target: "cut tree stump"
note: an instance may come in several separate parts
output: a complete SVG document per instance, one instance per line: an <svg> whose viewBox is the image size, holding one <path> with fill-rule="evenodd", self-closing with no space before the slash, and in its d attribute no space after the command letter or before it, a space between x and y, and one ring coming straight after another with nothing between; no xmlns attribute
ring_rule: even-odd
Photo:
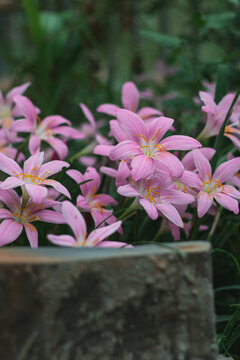
<svg viewBox="0 0 240 360"><path fill-rule="evenodd" d="M15 247L3 248L0 252L0 331L1 335L0 348L0 360L216 360L214 307L213 299L210 248L208 242L186 242L164 246L142 246L131 249L84 249L42 248L35 250L28 248Z"/></svg>

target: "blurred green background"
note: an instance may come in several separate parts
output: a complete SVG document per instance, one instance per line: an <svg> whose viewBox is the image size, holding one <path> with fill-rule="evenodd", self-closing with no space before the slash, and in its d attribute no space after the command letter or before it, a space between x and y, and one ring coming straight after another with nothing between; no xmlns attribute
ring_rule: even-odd
<svg viewBox="0 0 240 360"><path fill-rule="evenodd" d="M67 117L76 124L82 116L77 105L80 101L86 103L93 111L100 103L109 102L120 104L120 93L122 84L127 81L135 81L141 90L150 89L156 94L154 101L157 106L169 115L177 117L182 124L188 123L189 112L194 106L192 99L202 87L202 80L215 81L217 73L217 64L227 63L230 88L234 91L240 75L239 47L240 33L240 0L200 0L196 1L178 0L174 1L152 0L103 0L99 1L79 0L21 0L0 0L0 25L1 29L0 50L0 87L4 92L12 86L29 80L33 83L27 94L42 110L43 114L59 113ZM183 131L190 132L195 125L194 120ZM160 97L171 92L170 98ZM145 100L146 104L151 104L149 100Z"/></svg>

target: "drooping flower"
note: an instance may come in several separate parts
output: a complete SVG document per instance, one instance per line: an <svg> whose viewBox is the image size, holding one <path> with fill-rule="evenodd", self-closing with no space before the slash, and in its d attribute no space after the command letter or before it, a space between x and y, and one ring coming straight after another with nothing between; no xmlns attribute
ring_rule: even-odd
<svg viewBox="0 0 240 360"><path fill-rule="evenodd" d="M36 249L38 246L38 235L37 228L32 224L38 221L59 224L65 223L65 220L61 213L46 209L54 206L57 202L47 199L38 204L33 203L30 199L23 207L21 199L15 191L11 189L7 190L0 190L0 200L9 208L0 208L0 219L3 219L0 225L0 246L8 244L16 240L22 232L23 228L24 228L31 247Z"/></svg>
<svg viewBox="0 0 240 360"><path fill-rule="evenodd" d="M196 149L193 153L195 163L198 173L191 177L191 183L187 184L198 191L197 206L198 217L203 217L214 203L214 199L221 205L227 209L234 212L237 215L239 211L238 202L236 199L240 199L240 192L233 187L234 186L224 184L230 179L239 171L240 167L240 157L238 157L223 163L217 167L213 175L210 163L207 159L201 152Z"/></svg>
<svg viewBox="0 0 240 360"><path fill-rule="evenodd" d="M28 82L20 86L15 87L8 92L5 99L4 98L1 91L0 92L0 125L1 125L3 129L9 129L13 123L14 121L14 117L19 115L19 113L17 105L14 105L14 98L16 95L20 95L25 92L26 89L30 86L30 82Z"/></svg>
<svg viewBox="0 0 240 360"><path fill-rule="evenodd" d="M134 197L139 199L139 203L144 209L147 213L150 218L154 220L158 218L159 212L160 215L165 217L179 227L183 227L183 223L181 218L175 206L176 205L185 205L190 203L194 201L194 198L190 195L177 190L171 189L168 188L169 182L169 178L163 176L147 180L143 179L136 182L132 182L131 179L129 184L118 187L117 192L123 196L128 197Z"/></svg>
<svg viewBox="0 0 240 360"><path fill-rule="evenodd" d="M60 246L75 247L116 247L114 248L123 247L132 247L123 242L103 241L103 240L115 232L119 229L121 225L121 221L118 221L110 225L102 227L92 231L88 236L87 233L87 229L85 221L82 215L79 211L73 204L68 201L64 201L62 204L62 212L65 219L67 223L73 231L74 237L70 235L54 235L52 234L48 235L48 239L53 243Z"/></svg>
<svg viewBox="0 0 240 360"><path fill-rule="evenodd" d="M164 168L173 175L178 177L182 174L184 169L182 164L178 158L169 152L169 150L189 150L201 147L201 144L196 140L190 137L178 135L172 136L162 139L162 138L172 125L175 120L164 117L160 117L153 120L149 124L145 124L139 116L127 110L117 110L117 123L113 124L118 126L118 139L121 141L115 146L108 146L100 145L95 148L94 154L107 155L112 160L124 160L130 165L132 178L135 181L145 178L150 178L156 169L160 167L160 171Z"/></svg>
<svg viewBox="0 0 240 360"><path fill-rule="evenodd" d="M66 158L68 152L68 148L65 142L60 138L56 136L60 135L64 138L79 139L85 138L84 134L71 127L71 122L63 117L58 115L48 116L42 120L38 115L35 107L31 101L25 97L20 95L14 96L14 100L22 116L24 116L24 119L17 120L12 127L13 130L17 132L28 132L32 134L29 141L29 150L32 155L37 153L40 151L41 143L42 139L54 148L60 159Z"/></svg>
<svg viewBox="0 0 240 360"><path fill-rule="evenodd" d="M23 169L19 166L17 162L1 153L0 154L0 170L10 175L7 179L0 184L0 189L6 190L20 186L24 186L27 192L32 199L34 203L41 203L44 198L46 198L48 191L45 185L48 185L53 187L58 191L66 196L66 197L71 198L69 193L67 189L59 182L52 179L48 179L48 177L57 173L61 171L65 167L71 166L66 162L58 160L51 161L43 164L43 159L44 153L42 152L37 154L33 155L24 162Z"/></svg>
<svg viewBox="0 0 240 360"><path fill-rule="evenodd" d="M81 210L89 212L92 216L94 220L95 226L98 226L101 222L103 226L105 221L108 225L116 221L116 216L112 215L112 211L105 208L106 206L111 205L117 205L117 202L110 195L106 194L97 194L100 184L101 179L96 169L92 167L88 167L85 174L81 174L78 170L68 170L67 173L71 178L79 184L83 182L88 181L80 186L82 194L77 197L77 205Z"/></svg>
<svg viewBox="0 0 240 360"><path fill-rule="evenodd" d="M143 120L147 120L153 118L157 116L161 116L162 112L154 108L150 107L144 107L138 110L139 101L140 95L138 90L136 86L133 82L127 82L123 85L122 90L122 102L124 109L137 113L139 117L141 117ZM117 111L120 109L118 106L111 104L101 104L97 109L98 112L101 112L110 115L116 116Z"/></svg>

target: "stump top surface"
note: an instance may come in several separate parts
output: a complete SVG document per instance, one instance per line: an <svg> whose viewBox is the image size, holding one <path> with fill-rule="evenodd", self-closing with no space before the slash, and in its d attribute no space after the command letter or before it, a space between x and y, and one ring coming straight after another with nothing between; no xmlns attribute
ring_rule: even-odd
<svg viewBox="0 0 240 360"><path fill-rule="evenodd" d="M49 247L44 247L36 249L32 249L27 247L14 247L2 248L0 251L0 264L27 264L25 263L34 264L46 264L67 262L80 261L88 261L113 258L128 257L151 256L163 254L168 254L173 252L183 254L208 252L210 249L210 245L208 242L200 241L189 242L170 243L155 245L145 245L132 248L113 249L109 248L71 248Z"/></svg>

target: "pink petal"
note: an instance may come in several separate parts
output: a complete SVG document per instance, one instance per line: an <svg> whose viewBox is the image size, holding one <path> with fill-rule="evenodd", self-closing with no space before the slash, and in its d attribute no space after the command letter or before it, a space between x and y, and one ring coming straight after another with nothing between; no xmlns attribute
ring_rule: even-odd
<svg viewBox="0 0 240 360"><path fill-rule="evenodd" d="M23 173L22 172L22 170L17 163L12 159L8 157L2 153L0 153L0 170L1 170L6 173L12 176Z"/></svg>
<svg viewBox="0 0 240 360"><path fill-rule="evenodd" d="M84 219L82 215L79 211L73 204L68 201L64 201L62 205L62 211L63 215L66 220L67 223L71 228L77 240L84 239L86 235L87 231L86 224Z"/></svg>
<svg viewBox="0 0 240 360"><path fill-rule="evenodd" d="M115 146L113 148L109 154L109 158L112 160L123 160L127 161L132 157L136 155L142 154L142 151L140 150L139 145L135 142L128 140L121 142Z"/></svg>
<svg viewBox="0 0 240 360"><path fill-rule="evenodd" d="M33 134L34 135L31 135L29 142L29 150L31 154L32 155L37 154L40 150L41 140L37 135Z"/></svg>
<svg viewBox="0 0 240 360"><path fill-rule="evenodd" d="M62 116L58 115L51 115L46 117L42 120L41 125L50 129L54 129L56 127L63 124L71 125L71 122Z"/></svg>
<svg viewBox="0 0 240 360"><path fill-rule="evenodd" d="M161 116L151 121L151 122L148 126L148 135L150 141L150 139L155 142L153 143L158 143L165 134L171 127L174 121L173 119Z"/></svg>
<svg viewBox="0 0 240 360"><path fill-rule="evenodd" d="M218 107L219 112L224 113L224 115L228 113L227 112L229 109L235 96L235 94L231 93L223 97L221 101L219 102Z"/></svg>
<svg viewBox="0 0 240 360"><path fill-rule="evenodd" d="M151 203L147 200L143 198L141 200L140 198L140 203L144 209L147 213L148 215L152 220L156 220L158 217L158 213L157 209L154 204Z"/></svg>
<svg viewBox="0 0 240 360"><path fill-rule="evenodd" d="M197 140L188 136L177 135L173 135L166 138L161 141L160 144L165 146L167 150L190 150L195 149L202 146Z"/></svg>
<svg viewBox="0 0 240 360"><path fill-rule="evenodd" d="M31 224L26 223L24 226L28 239L30 243L31 248L38 248L38 233L36 227Z"/></svg>
<svg viewBox="0 0 240 360"><path fill-rule="evenodd" d="M94 132L96 132L96 123L93 115L89 108L84 104L82 103L80 103L80 106L85 116L88 120L89 121Z"/></svg>
<svg viewBox="0 0 240 360"><path fill-rule="evenodd" d="M53 244L66 247L75 247L77 245L76 241L72 236L68 235L47 235L48 240L52 242Z"/></svg>
<svg viewBox="0 0 240 360"><path fill-rule="evenodd" d="M61 135L68 138L75 139L83 139L87 136L86 135L79 131L69 126L62 126L54 128L54 133L60 135Z"/></svg>
<svg viewBox="0 0 240 360"><path fill-rule="evenodd" d="M122 103L125 109L135 112L137 110L139 101L139 92L136 86L133 82L128 82L124 84L122 88Z"/></svg>
<svg viewBox="0 0 240 360"><path fill-rule="evenodd" d="M229 133L224 133L224 135L230 139L237 148L239 151L240 149L240 141L235 135L227 134Z"/></svg>
<svg viewBox="0 0 240 360"><path fill-rule="evenodd" d="M165 203L155 205L160 212L162 214L170 221L176 225L182 228L183 228L183 223L181 218L178 212L174 206L170 204L165 202Z"/></svg>
<svg viewBox="0 0 240 360"><path fill-rule="evenodd" d="M209 162L205 156L198 150L194 150L193 152L193 156L195 164L196 167L199 173L200 179L203 181L205 181L206 176L210 176L211 178L212 173L211 166Z"/></svg>
<svg viewBox="0 0 240 360"><path fill-rule="evenodd" d="M185 170L182 176L182 177L179 178L180 183L184 184L190 187L190 188L193 187L197 189L200 189L202 187L202 183L201 183L199 175L191 171Z"/></svg>
<svg viewBox="0 0 240 360"><path fill-rule="evenodd" d="M147 156L143 154L144 155L139 155L134 157L131 163L132 171L131 170L133 180L136 181L150 177L153 173L155 168L153 159L152 159Z"/></svg>
<svg viewBox="0 0 240 360"><path fill-rule="evenodd" d="M40 219L40 221L51 223L59 224L63 224L66 223L64 216L62 214L52 210L47 209L43 209L35 212L34 215L38 216Z"/></svg>
<svg viewBox="0 0 240 360"><path fill-rule="evenodd" d="M25 186L27 191L33 202L38 204L42 202L42 200L46 198L48 193L47 188L44 187L44 186L28 184L29 183L25 183Z"/></svg>
<svg viewBox="0 0 240 360"><path fill-rule="evenodd" d="M170 203L177 205L182 205L189 204L195 201L194 197L192 195L188 194L185 193L178 190L167 189L161 193L161 200L165 200Z"/></svg>
<svg viewBox="0 0 240 360"><path fill-rule="evenodd" d="M105 156L109 156L110 152L114 149L114 146L110 145L97 145L94 150L93 153L94 154Z"/></svg>
<svg viewBox="0 0 240 360"><path fill-rule="evenodd" d="M9 210L5 209L0 209L0 219L6 219L4 218L8 219L6 218L12 219L12 214Z"/></svg>
<svg viewBox="0 0 240 360"><path fill-rule="evenodd" d="M97 202L104 204L105 206L112 205L117 205L118 203L113 197L107 194L97 194L96 196L95 194L92 202L93 204Z"/></svg>
<svg viewBox="0 0 240 360"><path fill-rule="evenodd" d="M238 201L230 196L222 193L218 193L220 194L215 194L214 197L219 204L225 208L231 211L235 214L238 214L239 212L239 208Z"/></svg>
<svg viewBox="0 0 240 360"><path fill-rule="evenodd" d="M94 195L98 189L100 185L101 181L100 175L98 173L95 168L91 167L88 167L84 175L84 181L89 180L91 180L80 186L82 192L84 196L89 195Z"/></svg>
<svg viewBox="0 0 240 360"><path fill-rule="evenodd" d="M71 165L70 164L64 161L58 160L53 160L42 165L38 174L39 177L45 179L48 177L53 175L61 171L62 171L63 168L67 168Z"/></svg>
<svg viewBox="0 0 240 360"><path fill-rule="evenodd" d="M32 122L30 120L26 119L22 119L14 122L11 127L11 130L17 132L34 132L34 128Z"/></svg>
<svg viewBox="0 0 240 360"><path fill-rule="evenodd" d="M14 241L18 238L22 231L23 225L12 220L8 219L5 220L4 219L0 225L0 246L2 246L10 243Z"/></svg>
<svg viewBox="0 0 240 360"><path fill-rule="evenodd" d="M115 178L117 177L118 170L108 167L102 166L101 168L100 166L100 171L104 174L110 177Z"/></svg>
<svg viewBox="0 0 240 360"><path fill-rule="evenodd" d="M64 186L59 182L55 180L51 179L47 179L45 180L44 181L44 185L49 185L51 186L59 192L63 194L70 199L71 199L71 196L69 192L66 188L65 186Z"/></svg>
<svg viewBox="0 0 240 360"><path fill-rule="evenodd" d="M122 161L120 161L116 177L116 185L117 187L123 185L125 185L127 182L127 178L130 176L131 172L127 164L123 159Z"/></svg>
<svg viewBox="0 0 240 360"><path fill-rule="evenodd" d="M129 184L121 186L120 185L117 189L117 192L121 195L127 197L140 197L141 195L137 189L131 185Z"/></svg>
<svg viewBox="0 0 240 360"><path fill-rule="evenodd" d="M125 141L126 140L131 140L131 138L129 139L129 136L123 131L119 125L118 121L116 120L111 120L110 123L111 132L115 139L119 142Z"/></svg>
<svg viewBox="0 0 240 360"><path fill-rule="evenodd" d="M21 201L18 195L15 191L10 189L8 190L1 190L0 188L0 199L3 203L7 205L9 209L13 212L14 208L15 208L14 203L15 203L19 206L21 206Z"/></svg>
<svg viewBox="0 0 240 360"><path fill-rule="evenodd" d="M195 165L193 157L193 151L189 151L183 158L182 161L183 167L184 165L185 170L191 170L191 171L195 170ZM199 149L199 151L209 160L211 160L214 155L216 151L214 149L206 147Z"/></svg>
<svg viewBox="0 0 240 360"><path fill-rule="evenodd" d="M200 191L198 196L197 203L197 209L198 217L200 218L204 216L208 211L213 203L213 200L211 200L209 194L205 192Z"/></svg>
<svg viewBox="0 0 240 360"><path fill-rule="evenodd" d="M85 181L84 177L80 172L80 171L72 169L69 170L67 170L66 173L69 177L70 176L77 184L81 184L80 183Z"/></svg>
<svg viewBox="0 0 240 360"><path fill-rule="evenodd" d="M220 183L223 183L229 179L233 176L239 171L240 167L240 157L237 157L233 159L225 162L218 166L213 175L212 178L219 180Z"/></svg>
<svg viewBox="0 0 240 360"><path fill-rule="evenodd" d="M31 101L26 97L21 95L16 95L14 98L14 102L16 103L18 114L23 116L27 119L33 124L36 122L37 118L37 112L35 107Z"/></svg>
<svg viewBox="0 0 240 360"><path fill-rule="evenodd" d="M87 239L87 244L91 246L95 246L96 245L104 239L112 234L117 231L120 227L122 223L123 222L119 221L114 223L113 224L102 227L95 230L90 233Z"/></svg>
<svg viewBox="0 0 240 360"><path fill-rule="evenodd" d="M38 172L42 164L44 156L44 152L41 152L33 155L24 162L24 166L23 170L24 174L30 174L31 172L35 175L39 173ZM35 169L35 171L32 170Z"/></svg>
<svg viewBox="0 0 240 360"><path fill-rule="evenodd" d="M147 130L146 126L143 121L139 116L132 112L127 110L121 109L117 111L117 119L119 123L119 125L122 129L131 139L136 141L140 141L140 139L139 135L147 137Z"/></svg>
<svg viewBox="0 0 240 360"><path fill-rule="evenodd" d="M178 158L174 155L166 151L165 152L161 152L159 151L154 159L155 161L156 170L162 172L166 172L170 173L173 177L179 178L183 175L184 169L182 164Z"/></svg>
<svg viewBox="0 0 240 360"><path fill-rule="evenodd" d="M68 148L66 144L61 140L55 137L50 137L52 138L44 138L44 140L52 146L58 155L58 157L62 160L66 158L68 153Z"/></svg>
<svg viewBox="0 0 240 360"><path fill-rule="evenodd" d="M212 95L206 92L200 91L199 94L200 97L203 102L204 102L205 106L202 107L202 110L205 112L210 112L212 114L216 114L217 112L217 107L213 99Z"/></svg>
<svg viewBox="0 0 240 360"><path fill-rule="evenodd" d="M99 112L104 113L110 115L116 116L116 113L119 108L118 106L111 104L103 104L101 105L97 108L98 113Z"/></svg>
<svg viewBox="0 0 240 360"><path fill-rule="evenodd" d="M24 181L19 179L16 177L8 177L7 179L0 184L0 188L4 190L5 190L17 187L22 185L26 183Z"/></svg>
<svg viewBox="0 0 240 360"><path fill-rule="evenodd" d="M90 206L88 202L87 201L84 196L80 195L78 195L77 200L77 206L82 209L89 211L90 211Z"/></svg>
<svg viewBox="0 0 240 360"><path fill-rule="evenodd" d="M240 199L240 191L236 190L233 186L229 185L224 185L224 187L223 192L228 195L234 198L239 199Z"/></svg>
<svg viewBox="0 0 240 360"><path fill-rule="evenodd" d="M6 98L9 103L12 103L13 101L14 96L19 95L20 95L25 92L26 89L30 86L31 82L28 82L24 84L19 86L15 87L8 92Z"/></svg>
<svg viewBox="0 0 240 360"><path fill-rule="evenodd" d="M157 116L161 116L163 115L162 112L154 108L150 107L144 107L140 109L137 114L144 120L149 118L150 117L155 116L159 115Z"/></svg>

